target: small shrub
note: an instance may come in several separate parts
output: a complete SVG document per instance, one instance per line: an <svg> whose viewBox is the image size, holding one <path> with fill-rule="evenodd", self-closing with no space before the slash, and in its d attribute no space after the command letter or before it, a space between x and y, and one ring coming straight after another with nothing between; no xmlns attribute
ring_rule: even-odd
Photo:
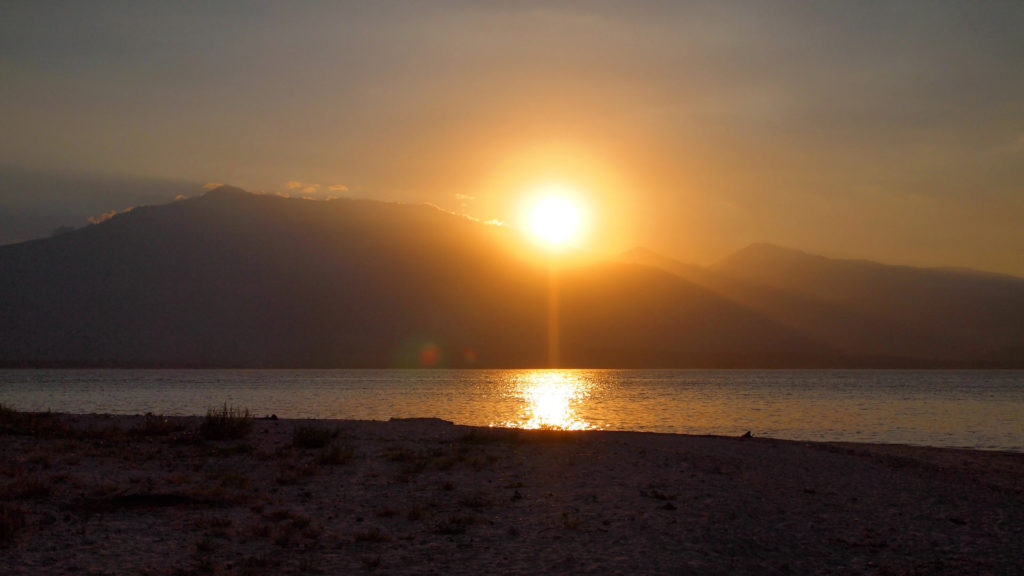
<svg viewBox="0 0 1024 576"><path fill-rule="evenodd" d="M251 432L253 418L248 410L229 406L225 403L220 409L209 408L200 428L200 434L204 439L213 441L229 439L240 439L246 437Z"/></svg>
<svg viewBox="0 0 1024 576"><path fill-rule="evenodd" d="M340 428L327 428L316 426L301 426L293 430L292 441L293 446L304 449L323 448L340 435Z"/></svg>

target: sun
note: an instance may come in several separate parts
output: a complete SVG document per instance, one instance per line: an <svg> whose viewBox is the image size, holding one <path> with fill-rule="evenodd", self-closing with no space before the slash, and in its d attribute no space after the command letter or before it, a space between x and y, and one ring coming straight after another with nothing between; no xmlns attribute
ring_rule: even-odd
<svg viewBox="0 0 1024 576"><path fill-rule="evenodd" d="M565 249L579 241L583 225L583 213L580 203L576 200L566 191L559 189L549 189L541 191L528 209L527 218L527 225L530 235L538 242L553 250Z"/></svg>

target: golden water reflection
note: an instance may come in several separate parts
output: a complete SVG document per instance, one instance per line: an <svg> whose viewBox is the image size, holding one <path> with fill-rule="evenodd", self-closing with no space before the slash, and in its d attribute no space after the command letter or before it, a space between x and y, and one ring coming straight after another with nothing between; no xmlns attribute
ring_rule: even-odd
<svg viewBox="0 0 1024 576"><path fill-rule="evenodd" d="M520 404L516 418L499 424L499 426L532 429L584 430L596 428L588 422L580 418L577 412L578 405L589 397L592 383L581 375L570 372L542 370L517 374L512 380L508 394Z"/></svg>

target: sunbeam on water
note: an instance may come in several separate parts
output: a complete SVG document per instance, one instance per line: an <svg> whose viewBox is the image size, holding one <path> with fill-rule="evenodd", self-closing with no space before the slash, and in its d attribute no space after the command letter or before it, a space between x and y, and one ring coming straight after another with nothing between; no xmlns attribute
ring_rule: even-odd
<svg viewBox="0 0 1024 576"><path fill-rule="evenodd" d="M507 394L521 404L517 418L494 424L499 426L532 429L585 430L596 428L588 422L580 418L577 412L577 405L589 398L591 385L589 381L577 375L556 371L536 371L517 375L512 381Z"/></svg>
<svg viewBox="0 0 1024 576"><path fill-rule="evenodd" d="M451 370L0 370L0 404L18 410L84 413L198 415L227 403L261 415L275 414L282 418L324 418L383 420L394 418L435 417L466 425L579 430L591 429L736 436L750 430L756 436L815 441L901 443L1024 452L1024 371L806 370L733 371L729 370Z"/></svg>

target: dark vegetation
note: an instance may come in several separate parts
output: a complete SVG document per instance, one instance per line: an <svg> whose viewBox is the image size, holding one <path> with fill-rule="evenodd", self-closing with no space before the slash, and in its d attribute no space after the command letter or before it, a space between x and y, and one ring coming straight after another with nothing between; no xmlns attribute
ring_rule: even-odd
<svg viewBox="0 0 1024 576"><path fill-rule="evenodd" d="M246 437L251 431L253 418L247 409L229 406L225 403L221 408L209 408L200 426L199 430L200 434L204 439L213 441L233 439L240 439Z"/></svg>

